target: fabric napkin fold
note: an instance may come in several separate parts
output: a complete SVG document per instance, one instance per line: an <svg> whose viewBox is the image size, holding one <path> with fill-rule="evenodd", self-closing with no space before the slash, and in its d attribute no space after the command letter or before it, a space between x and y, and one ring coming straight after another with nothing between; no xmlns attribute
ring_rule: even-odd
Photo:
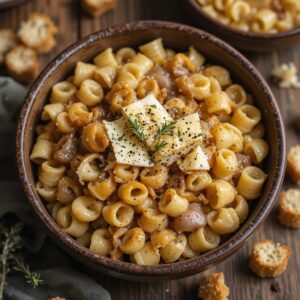
<svg viewBox="0 0 300 300"><path fill-rule="evenodd" d="M23 275L15 274L9 276L4 295L4 300L46 300L52 297L62 297L68 300L111 300L110 294L104 288L91 278L80 272L74 270L74 262L50 240L25 198L20 184L16 176L17 172L15 165L15 135L16 125L20 109L26 94L26 89L12 79L7 77L0 77L0 166L1 170L0 183L0 219L5 216L10 215L15 215L24 225L24 245L29 252L33 254L26 258L26 262L28 262L32 268L40 273L43 284L34 289L32 286L27 283Z"/></svg>

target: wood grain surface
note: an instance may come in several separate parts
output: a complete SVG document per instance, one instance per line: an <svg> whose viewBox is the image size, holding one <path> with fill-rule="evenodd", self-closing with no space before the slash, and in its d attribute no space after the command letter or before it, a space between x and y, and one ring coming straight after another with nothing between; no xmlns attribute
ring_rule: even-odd
<svg viewBox="0 0 300 300"><path fill-rule="evenodd" d="M286 229L279 224L278 217L277 204L267 220L241 250L225 262L207 271L206 273L221 271L225 273L226 282L230 288L230 299L242 300L255 299L268 300L272 299L285 300L295 300L300 299L300 231ZM184 11L179 0L119 0L118 8L113 12L108 13L100 18L92 19L81 7L79 1L65 0L30 0L20 6L6 10L0 11L0 28L7 27L17 29L21 21L26 19L30 13L34 11L46 13L53 18L59 29L58 46L48 55L41 57L41 62L43 66L52 58L66 47L85 35L112 25L136 20L149 19L157 19L175 21L194 25ZM202 274L175 281L155 283L137 283L120 280L97 273L95 273L76 263L77 267L91 275L111 293L112 299L125 300L155 300L178 299L192 300L197 298L197 286ZM249 254L254 241L267 238L286 244L292 249L292 256L287 271L281 276L276 279L261 279L252 274L248 267ZM281 110L286 125L288 141L288 148L300 141L299 132L293 124L296 114L300 112L300 89L279 89L270 83ZM280 63L293 61L300 68L300 45L282 51L265 54L245 54L267 79L269 78L272 68ZM293 186L287 177L285 181L285 188Z"/></svg>

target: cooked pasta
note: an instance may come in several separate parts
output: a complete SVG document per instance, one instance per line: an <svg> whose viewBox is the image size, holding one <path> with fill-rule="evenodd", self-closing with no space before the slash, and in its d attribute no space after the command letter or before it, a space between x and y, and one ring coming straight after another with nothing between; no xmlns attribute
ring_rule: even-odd
<svg viewBox="0 0 300 300"><path fill-rule="evenodd" d="M89 64L81 62L77 62L74 75L73 82L77 87L79 87L83 81L88 79L92 79L94 75L94 71L96 70L96 66L92 64Z"/></svg>
<svg viewBox="0 0 300 300"><path fill-rule="evenodd" d="M130 256L132 262L133 262L140 265L155 265L159 264L160 260L160 255L158 250L153 249L151 244L150 242L146 242L143 247L143 248L138 251Z"/></svg>
<svg viewBox="0 0 300 300"><path fill-rule="evenodd" d="M90 222L95 220L100 216L103 205L100 201L98 201L94 198L87 196L81 196L77 198L72 202L72 212L75 217L79 220L83 222Z"/></svg>
<svg viewBox="0 0 300 300"><path fill-rule="evenodd" d="M95 106L95 105L100 103L103 98L103 90L100 84L94 80L90 79L87 79L82 82L78 91L76 95L79 100L79 101L88 106Z"/></svg>
<svg viewBox="0 0 300 300"><path fill-rule="evenodd" d="M250 209L248 201L260 198L267 175L262 168L269 152L262 112L256 106L255 99L244 86L234 81L229 71L221 65L211 64L194 45L179 53L165 47L160 37L137 48L103 49L89 62L77 62L73 75L53 85L48 101L41 110L41 123L36 128L36 138L33 142L30 159L37 166L35 190L62 231L95 254L142 265L155 265L193 258L215 248L237 230L247 219ZM220 17L222 22L247 23L248 6L234 0L211 0L205 9ZM287 20L276 20L276 27L284 29L289 20L287 15ZM286 7L293 7L292 0L286 0Z"/></svg>
<svg viewBox="0 0 300 300"><path fill-rule="evenodd" d="M92 233L90 245L89 249L93 252L99 255L108 255L113 249L113 247L111 237L107 229L97 229Z"/></svg>
<svg viewBox="0 0 300 300"><path fill-rule="evenodd" d="M113 226L120 227L124 227L128 225L132 222L134 215L134 210L132 207L121 201L118 202L114 203L113 203L103 207L102 213L104 218L106 222Z"/></svg>
<svg viewBox="0 0 300 300"><path fill-rule="evenodd" d="M104 66L106 67L99 68L94 71L94 79L104 88L111 88L114 82L116 75L116 69L110 66Z"/></svg>
<svg viewBox="0 0 300 300"><path fill-rule="evenodd" d="M167 245L160 249L160 254L165 263L169 263L177 261L182 255L187 243L187 239L185 235L181 234L182 235L178 235L174 240L170 241Z"/></svg>
<svg viewBox="0 0 300 300"><path fill-rule="evenodd" d="M245 168L242 172L239 180L237 185L237 189L240 194L247 200L252 200L257 198L260 196L262 188L267 177L267 175L260 169L256 167L250 166Z"/></svg>
<svg viewBox="0 0 300 300"><path fill-rule="evenodd" d="M244 31L248 31L257 33L270 34L294 29L300 26L300 24L297 22L300 10L300 4L298 0L282 0L272 1L228 0L219 0L203 1L198 0L199 5L201 6L203 11L220 22L231 27Z"/></svg>
<svg viewBox="0 0 300 300"><path fill-rule="evenodd" d="M126 233L122 239L120 246L120 248L124 253L128 254L132 254L136 253L144 247L146 238L145 233L142 229L138 227L134 227L127 231Z"/></svg>
<svg viewBox="0 0 300 300"><path fill-rule="evenodd" d="M239 218L236 212L233 208L221 208L216 211L213 211L208 214L207 217L208 226L212 229L211 230L220 235L227 234L233 232L237 230L239 226Z"/></svg>
<svg viewBox="0 0 300 300"><path fill-rule="evenodd" d="M117 188L117 184L114 180L112 176L107 177L109 178L95 180L88 183L88 189L91 194L92 195L99 200L104 201L108 198L114 193Z"/></svg>
<svg viewBox="0 0 300 300"><path fill-rule="evenodd" d="M219 245L220 241L220 236L211 231L208 227L202 227L191 233L188 237L188 241L190 246L193 251L196 251L201 253L215 248Z"/></svg>
<svg viewBox="0 0 300 300"><path fill-rule="evenodd" d="M33 147L30 157L30 159L36 163L37 164L41 164L43 161L50 160L52 156L54 148L54 144L50 141L46 139L42 138L38 139L37 140Z"/></svg>
<svg viewBox="0 0 300 300"><path fill-rule="evenodd" d="M64 232L76 238L80 237L81 236L87 231L88 227L88 222L83 222L77 219L73 214L70 205L66 206L64 206L60 208L57 212L56 217L56 221L58 225L62 228Z"/></svg>
<svg viewBox="0 0 300 300"><path fill-rule="evenodd" d="M76 86L74 86L71 82L65 81L63 81L56 84L52 87L52 90L50 100L53 103L61 103L65 104L68 103L75 94L77 90Z"/></svg>
<svg viewBox="0 0 300 300"><path fill-rule="evenodd" d="M139 49L140 51L154 62L156 63L162 61L165 57L166 55L164 47L162 42L162 38L158 38L158 39L152 41L139 47Z"/></svg>

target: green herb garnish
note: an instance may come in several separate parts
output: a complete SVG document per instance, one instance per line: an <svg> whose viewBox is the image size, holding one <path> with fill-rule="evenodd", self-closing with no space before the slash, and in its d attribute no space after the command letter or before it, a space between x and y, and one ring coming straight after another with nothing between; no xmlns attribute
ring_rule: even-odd
<svg viewBox="0 0 300 300"><path fill-rule="evenodd" d="M159 138L159 137L167 135L171 135L174 129L177 122L175 119L174 121L173 121L169 123L164 123L160 129L159 129L155 135L155 139Z"/></svg>
<svg viewBox="0 0 300 300"><path fill-rule="evenodd" d="M9 227L5 225L3 219L0 223L0 299L3 299L4 290L6 283L7 277L11 270L14 270L23 273L25 278L28 283L35 287L43 283L39 273L31 271L28 265L24 263L23 259L22 254L23 243L21 234L22 232L23 226L21 223L17 223Z"/></svg>
<svg viewBox="0 0 300 300"><path fill-rule="evenodd" d="M130 124L132 132L142 141L145 143L146 142L144 132L141 126L137 121L137 120L132 117L129 117L128 120Z"/></svg>
<svg viewBox="0 0 300 300"><path fill-rule="evenodd" d="M153 152L158 151L162 149L167 145L168 145L168 143L164 141L160 141L162 142L158 142L155 146L154 150L156 150Z"/></svg>

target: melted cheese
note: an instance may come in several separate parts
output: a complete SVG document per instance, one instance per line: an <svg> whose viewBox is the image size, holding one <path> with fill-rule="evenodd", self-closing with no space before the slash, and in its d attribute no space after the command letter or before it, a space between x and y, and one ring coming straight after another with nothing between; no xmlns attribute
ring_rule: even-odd
<svg viewBox="0 0 300 300"><path fill-rule="evenodd" d="M118 163L144 167L149 167L153 166L153 162L152 162L148 153L143 143L133 134L129 124L126 119L123 117L119 119L111 122L103 121L109 138L112 144L112 145L116 160Z"/></svg>
<svg viewBox="0 0 300 300"><path fill-rule="evenodd" d="M206 155L202 149L201 146L196 146L191 152L187 154L185 158L181 159L178 160L177 163L180 169L185 172L203 170L209 170L210 168L207 156Z"/></svg>
<svg viewBox="0 0 300 300"><path fill-rule="evenodd" d="M196 146L200 144L202 140L202 133L200 123L200 119L198 113L195 113L178 120L174 129L172 135L167 135L160 138L158 142L164 142L165 146L159 150L155 152L152 158L155 163L159 164L170 165L174 162L180 157L187 154L189 152Z"/></svg>
<svg viewBox="0 0 300 300"><path fill-rule="evenodd" d="M168 113L166 110L152 94L151 94L140 100L135 102L123 108L122 112L125 118L134 120L142 127L145 138L145 143L148 148L152 148L151 147L155 141L155 135L159 129L161 129L164 124L167 124L173 121L172 117Z"/></svg>

